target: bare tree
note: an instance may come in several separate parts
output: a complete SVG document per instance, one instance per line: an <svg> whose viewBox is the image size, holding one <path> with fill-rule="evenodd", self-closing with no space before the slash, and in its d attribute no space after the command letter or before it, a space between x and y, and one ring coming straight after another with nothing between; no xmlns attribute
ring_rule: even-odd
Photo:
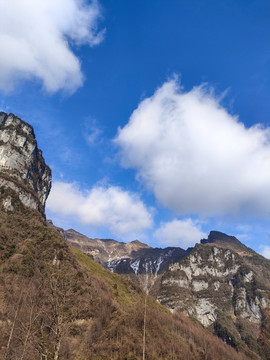
<svg viewBox="0 0 270 360"><path fill-rule="evenodd" d="M22 299L23 293L22 291L18 300L16 309L10 332L7 345L4 359L6 360L8 356L9 352L10 346L12 339L15 327L16 322L18 317L22 302Z"/></svg>
<svg viewBox="0 0 270 360"><path fill-rule="evenodd" d="M143 331L143 360L145 360L145 356L146 340L146 321L147 305L147 291L145 294L144 311L144 317L143 324L144 322Z"/></svg>

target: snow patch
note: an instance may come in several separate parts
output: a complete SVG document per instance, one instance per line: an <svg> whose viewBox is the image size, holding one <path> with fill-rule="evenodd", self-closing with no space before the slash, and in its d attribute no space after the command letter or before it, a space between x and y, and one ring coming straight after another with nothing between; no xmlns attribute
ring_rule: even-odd
<svg viewBox="0 0 270 360"><path fill-rule="evenodd" d="M140 259L136 259L135 261L130 263L130 267L131 267L137 276L139 268L140 263Z"/></svg>

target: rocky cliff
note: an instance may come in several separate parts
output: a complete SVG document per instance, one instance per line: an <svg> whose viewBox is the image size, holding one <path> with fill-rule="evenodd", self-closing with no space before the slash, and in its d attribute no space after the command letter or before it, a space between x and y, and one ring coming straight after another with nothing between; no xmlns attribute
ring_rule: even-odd
<svg viewBox="0 0 270 360"><path fill-rule="evenodd" d="M38 210L44 215L44 210L45 202L48 196L51 186L51 171L45 162L42 153L37 144L32 126L12 114L7 114L1 111L0 116L0 188L5 189L11 189L16 192L22 204L32 209ZM7 211L12 211L14 207L11 196L7 195L2 201L2 204Z"/></svg>
<svg viewBox="0 0 270 360"><path fill-rule="evenodd" d="M185 258L170 266L168 271L161 278L157 297L159 301L173 312L180 311L195 318L205 326L212 330L226 342L237 348L246 345L252 350L260 354L263 359L268 358L263 351L266 324L268 320L268 313L270 306L270 261L264 258L244 245L234 237L218 232L212 231L207 239L203 239Z"/></svg>

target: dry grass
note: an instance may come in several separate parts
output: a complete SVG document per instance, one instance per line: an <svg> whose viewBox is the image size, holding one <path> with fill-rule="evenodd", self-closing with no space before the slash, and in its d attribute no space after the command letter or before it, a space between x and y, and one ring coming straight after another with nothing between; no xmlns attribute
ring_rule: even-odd
<svg viewBox="0 0 270 360"><path fill-rule="evenodd" d="M18 201L15 212L7 213L1 210L0 218L0 358L8 360L32 360L44 358L48 360L57 359L88 360L92 359L133 360L142 358L142 339L144 307L144 294L138 287L119 275L107 271L76 249L70 249L58 232L46 226L44 219L38 213L24 208ZM196 359L223 360L243 360L249 358L237 352L181 314L172 315L148 296L147 303L146 332L146 359L151 360Z"/></svg>

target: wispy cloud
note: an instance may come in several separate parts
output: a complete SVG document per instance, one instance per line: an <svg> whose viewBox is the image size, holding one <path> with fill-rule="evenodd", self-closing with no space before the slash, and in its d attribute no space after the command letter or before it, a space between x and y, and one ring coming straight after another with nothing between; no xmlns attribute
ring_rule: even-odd
<svg viewBox="0 0 270 360"><path fill-rule="evenodd" d="M5 91L12 90L19 80L38 79L48 92L55 92L61 89L73 93L83 82L83 75L80 68L80 62L72 50L70 45L78 45L87 44L91 46L99 44L102 40L104 35L103 31L99 32L97 26L101 14L98 2L94 0L89 4L84 0L11 0L7 1L0 1L0 40L1 46L0 69L0 90Z"/></svg>
<svg viewBox="0 0 270 360"><path fill-rule="evenodd" d="M154 235L158 240L161 245L166 246L176 246L180 247L185 248L192 246L203 238L207 238L207 234L202 231L199 223L189 218L187 219L183 219L181 220L175 219L169 222L161 223L161 226L155 231Z"/></svg>
<svg viewBox="0 0 270 360"><path fill-rule="evenodd" d="M270 259L270 246L262 245L258 248L260 248L260 251L261 255L262 255L267 258Z"/></svg>
<svg viewBox="0 0 270 360"><path fill-rule="evenodd" d="M113 235L120 236L130 234L139 235L141 231L152 227L153 220L151 212L144 204L136 194L124 190L119 187L113 186L104 186L98 185L89 190L83 191L78 188L75 184L60 182L54 182L52 190L47 202L47 209L57 215L74 216L82 223L94 227L105 227L109 229Z"/></svg>
<svg viewBox="0 0 270 360"><path fill-rule="evenodd" d="M180 87L176 78L167 82L150 97L142 101L132 115L127 125L119 131L115 141L120 148L121 161L124 167L136 169L138 178L151 190L162 205L171 209L180 215L196 214L200 216L213 216L229 214L241 214L257 216L267 216L270 204L270 171L270 129L258 125L248 128L222 106L212 91L203 86L193 88L190 92L185 92Z"/></svg>
<svg viewBox="0 0 270 360"><path fill-rule="evenodd" d="M83 135L88 145L92 147L93 146L95 146L101 143L102 141L103 130L101 128L96 120L96 119L89 117L84 121L83 131Z"/></svg>

